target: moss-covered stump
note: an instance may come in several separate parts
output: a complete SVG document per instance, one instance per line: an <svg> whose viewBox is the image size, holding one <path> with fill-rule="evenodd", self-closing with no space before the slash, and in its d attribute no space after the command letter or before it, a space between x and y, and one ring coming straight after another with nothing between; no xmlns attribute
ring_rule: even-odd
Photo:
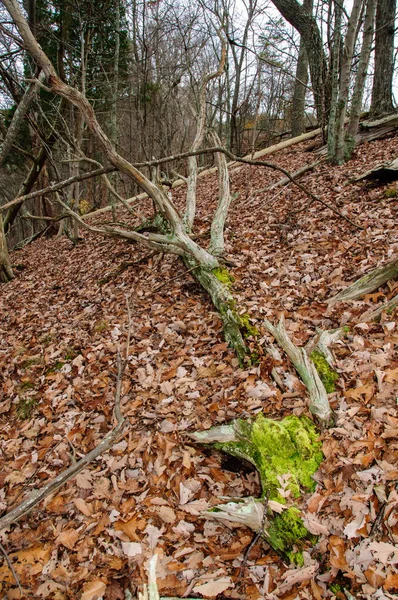
<svg viewBox="0 0 398 600"><path fill-rule="evenodd" d="M316 429L311 420L306 417L289 416L279 422L267 418L260 413L253 422L238 419L230 424L195 433L191 437L198 443L209 444L236 457L244 459L253 464L259 473L262 490L262 495L260 499L249 498L220 505L205 513L206 517L243 524L262 534L263 538L281 555L292 562L300 563L302 558L301 551L306 544L314 542L316 538L308 532L303 523L299 509L291 502L301 496L301 487L312 492L316 486L313 476L323 459L321 446ZM263 514L267 505L267 515Z"/></svg>

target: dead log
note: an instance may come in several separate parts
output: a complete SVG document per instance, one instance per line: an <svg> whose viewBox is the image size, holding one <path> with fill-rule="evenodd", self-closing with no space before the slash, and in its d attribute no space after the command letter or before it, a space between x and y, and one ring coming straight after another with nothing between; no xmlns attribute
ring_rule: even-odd
<svg viewBox="0 0 398 600"><path fill-rule="evenodd" d="M398 128L398 114L395 114L376 121L363 121L360 125L359 130L355 138L355 146L377 139L379 139L392 132ZM322 156L327 154L327 146L325 145L313 152Z"/></svg>
<svg viewBox="0 0 398 600"><path fill-rule="evenodd" d="M372 169L362 174L358 177L352 180L355 182L365 180L376 180L380 182L380 184L398 180L398 158L393 159L395 160L386 163L382 163L378 165Z"/></svg>
<svg viewBox="0 0 398 600"><path fill-rule="evenodd" d="M383 312L390 314L394 309L398 307L398 293L386 303L377 308L378 309L368 311L360 317L359 322L366 322L379 321Z"/></svg>
<svg viewBox="0 0 398 600"><path fill-rule="evenodd" d="M382 266L375 269L362 277L333 297L328 302L330 305L338 302L342 302L360 299L365 295L373 292L383 285L388 281L396 278L398 274L398 257L392 261Z"/></svg>
<svg viewBox="0 0 398 600"><path fill-rule="evenodd" d="M284 316L282 316L277 326L273 326L268 320L264 320L264 327L275 339L287 354L308 390L309 396L309 410L319 421L324 426L329 426L333 421L333 414L329 404L327 393L324 385L321 380L314 363L309 357L305 349L297 347L290 339L285 328Z"/></svg>

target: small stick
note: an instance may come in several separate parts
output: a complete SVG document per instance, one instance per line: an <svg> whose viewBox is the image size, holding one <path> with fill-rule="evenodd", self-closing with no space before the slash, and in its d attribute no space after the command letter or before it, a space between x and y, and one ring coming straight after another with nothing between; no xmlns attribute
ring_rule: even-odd
<svg viewBox="0 0 398 600"><path fill-rule="evenodd" d="M0 544L0 550L3 554L10 570L11 570L12 574L19 589L20 594L20 598L23 598L23 592L19 579L10 559L5 549L1 543Z"/></svg>

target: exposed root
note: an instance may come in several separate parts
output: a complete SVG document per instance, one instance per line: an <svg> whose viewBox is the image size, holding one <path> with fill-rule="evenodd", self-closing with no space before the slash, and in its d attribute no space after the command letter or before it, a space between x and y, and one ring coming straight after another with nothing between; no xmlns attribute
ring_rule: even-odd
<svg viewBox="0 0 398 600"><path fill-rule="evenodd" d="M300 348L294 345L287 334L284 323L284 317L282 316L277 326L273 326L268 320L265 320L264 325L267 331L273 335L273 336L289 357L300 376L308 391L309 395L309 410L320 422L324 426L329 427L333 422L333 414L328 401L327 393L314 364L309 357L304 348Z"/></svg>

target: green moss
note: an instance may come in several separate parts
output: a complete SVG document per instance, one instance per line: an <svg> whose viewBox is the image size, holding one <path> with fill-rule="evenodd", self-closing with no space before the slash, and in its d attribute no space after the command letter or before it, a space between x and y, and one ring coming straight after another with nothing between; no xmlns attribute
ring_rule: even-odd
<svg viewBox="0 0 398 600"><path fill-rule="evenodd" d="M105 331L109 328L109 325L107 321L106 320L102 320L98 322L97 322L94 328L94 331L97 333L101 333Z"/></svg>
<svg viewBox="0 0 398 600"><path fill-rule="evenodd" d="M322 353L315 349L310 355L310 357L313 362L314 363L320 378L325 387L327 393L331 393L335 391L335 383L339 377L338 373L331 368L325 357Z"/></svg>
<svg viewBox="0 0 398 600"><path fill-rule="evenodd" d="M225 267L217 267L212 270L212 272L219 281L224 284L229 288L231 287L235 280L235 279L229 272Z"/></svg>
<svg viewBox="0 0 398 600"><path fill-rule="evenodd" d="M24 390L29 390L34 389L34 385L31 381L23 380L20 385L21 389Z"/></svg>
<svg viewBox="0 0 398 600"><path fill-rule="evenodd" d="M278 422L267 418L260 413L254 421L236 420L230 428L228 439L234 437L236 441L220 442L215 445L218 449L250 462L256 467L259 472L263 497L286 504L286 492L290 491L289 500L299 497L301 486L313 492L316 486L313 476L323 459L319 437L313 422L305 416L289 416ZM283 555L286 559L299 565L303 564L302 550L307 543L315 543L316 537L309 533L302 521L298 508L292 506L277 516L269 510L269 520L264 531L264 537L276 551Z"/></svg>
<svg viewBox="0 0 398 600"><path fill-rule="evenodd" d="M31 418L32 415L39 401L34 397L30 397L28 398L20 398L16 408L16 411L19 418L24 420Z"/></svg>
<svg viewBox="0 0 398 600"><path fill-rule="evenodd" d="M311 491L315 489L315 483L312 478L323 459L321 445L314 424L306 417L289 416L279 422L266 418L260 413L253 423L242 420L235 421L235 428L239 441L216 444L218 448L235 456L248 460L258 469L260 476L263 496L267 495L271 499L285 504L285 500L277 490L282 487L278 477L291 476L286 482L286 487L294 498L300 497L300 485Z"/></svg>
<svg viewBox="0 0 398 600"><path fill-rule="evenodd" d="M250 323L250 315L246 313L242 315L237 315L238 321L244 337L250 337L248 336L258 337L260 334L259 330L255 326Z"/></svg>
<svg viewBox="0 0 398 600"><path fill-rule="evenodd" d="M315 536L311 535L305 527L301 519L300 512L297 508L291 507L273 518L270 524L267 528L266 539L276 551L287 555L291 561L301 566L303 563L302 549L307 541L315 541ZM285 551L288 548L292 548L292 550Z"/></svg>
<svg viewBox="0 0 398 600"><path fill-rule="evenodd" d="M396 198L398 195L398 190L394 187L388 187L384 192L384 197L387 198Z"/></svg>
<svg viewBox="0 0 398 600"><path fill-rule="evenodd" d="M45 374L48 375L57 371L58 371L64 366L65 362L59 361L47 370Z"/></svg>
<svg viewBox="0 0 398 600"><path fill-rule="evenodd" d="M32 366L41 364L42 360L42 357L40 356L35 356L31 358L26 360L23 364L23 368L27 369Z"/></svg>
<svg viewBox="0 0 398 600"><path fill-rule="evenodd" d="M69 348L66 348L65 356L65 360L72 360L77 357L77 353L75 349L71 347L67 347Z"/></svg>

